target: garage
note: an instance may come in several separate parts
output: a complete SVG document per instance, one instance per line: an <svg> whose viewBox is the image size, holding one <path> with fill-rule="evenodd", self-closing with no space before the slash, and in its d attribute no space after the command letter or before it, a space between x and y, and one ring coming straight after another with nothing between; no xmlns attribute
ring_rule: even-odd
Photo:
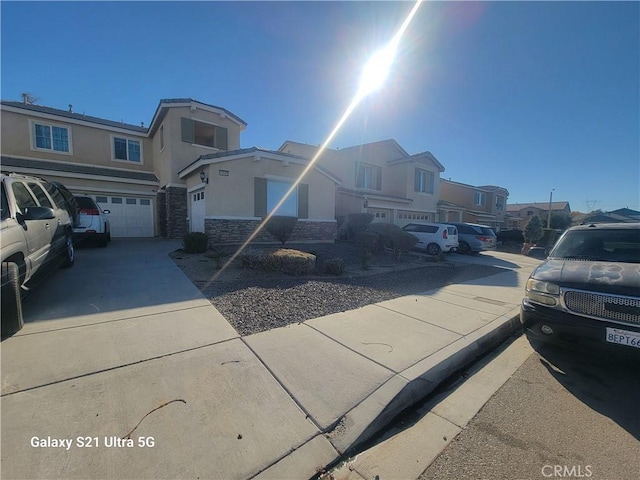
<svg viewBox="0 0 640 480"><path fill-rule="evenodd" d="M146 198L123 196L95 196L96 201L103 210L109 210L108 218L112 237L154 237L154 212L152 199Z"/></svg>

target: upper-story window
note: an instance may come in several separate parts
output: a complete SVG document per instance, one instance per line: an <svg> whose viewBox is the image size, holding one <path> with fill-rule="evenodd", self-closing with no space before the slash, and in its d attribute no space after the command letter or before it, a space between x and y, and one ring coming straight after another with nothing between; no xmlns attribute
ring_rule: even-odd
<svg viewBox="0 0 640 480"><path fill-rule="evenodd" d="M415 168L415 181L414 188L416 192L429 193L431 194L434 193L434 182L435 176L433 172L431 171L419 169Z"/></svg>
<svg viewBox="0 0 640 480"><path fill-rule="evenodd" d="M474 197L474 204L478 206L484 206L485 204L485 193L483 192L475 192Z"/></svg>
<svg viewBox="0 0 640 480"><path fill-rule="evenodd" d="M163 150L165 146L164 135L164 125L161 125L159 132L160 140L160 151L162 151Z"/></svg>
<svg viewBox="0 0 640 480"><path fill-rule="evenodd" d="M194 120L182 117L181 119L182 141L192 144L226 150L228 149L228 129L212 124Z"/></svg>
<svg viewBox="0 0 640 480"><path fill-rule="evenodd" d="M34 122L33 123L32 136L34 149L52 151L52 152L71 153L71 133L69 128L64 126Z"/></svg>
<svg viewBox="0 0 640 480"><path fill-rule="evenodd" d="M137 163L142 163L142 149L140 141L118 136L113 136L113 160L126 161Z"/></svg>
<svg viewBox="0 0 640 480"><path fill-rule="evenodd" d="M504 198L505 197L497 195L499 196L496 196L496 209L500 211L503 210L504 210Z"/></svg>
<svg viewBox="0 0 640 480"><path fill-rule="evenodd" d="M373 190L381 190L381 181L382 169L378 166L366 164L361 162L356 162L356 188L361 188Z"/></svg>

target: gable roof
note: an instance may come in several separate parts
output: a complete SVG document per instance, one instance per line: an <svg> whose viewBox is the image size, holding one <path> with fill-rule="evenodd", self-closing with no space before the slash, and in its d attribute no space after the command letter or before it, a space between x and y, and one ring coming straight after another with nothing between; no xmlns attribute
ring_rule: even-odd
<svg viewBox="0 0 640 480"><path fill-rule="evenodd" d="M472 189L476 190L480 190L488 193L495 192L499 190L503 190L509 197L509 192L505 187L495 186L494 185L478 186L455 181L448 179L441 178L440 181L446 183L463 186Z"/></svg>
<svg viewBox="0 0 640 480"><path fill-rule="evenodd" d="M203 109L213 111L231 119L243 129L247 126L247 123L239 117L228 110L222 107L217 106L198 101L190 98L172 98L170 99L161 99L152 118L149 129L149 134L153 135L160 125L169 108L187 106L192 107L199 106Z"/></svg>
<svg viewBox="0 0 640 480"><path fill-rule="evenodd" d="M148 129L144 127L105 119L73 112L68 110L64 110L38 105L14 101L1 101L1 105L3 106L25 110L32 112L52 115L69 119L92 123L122 129L130 130L139 133L147 134Z"/></svg>
<svg viewBox="0 0 640 480"><path fill-rule="evenodd" d="M309 159L299 156L282 152L269 150L256 147L251 147L232 151L218 152L199 156L196 160L178 172L178 177L183 178L205 165L226 161L230 161L248 157L252 155L262 158L277 160L284 162L290 162L305 165L309 165ZM334 174L322 166L315 164L312 168L336 183L339 184L343 181Z"/></svg>
<svg viewBox="0 0 640 480"><path fill-rule="evenodd" d="M405 157L387 161L387 165L397 165L406 163L415 162L416 160L425 159L433 163L438 169L441 173L445 171L445 167L428 151L423 152Z"/></svg>
<svg viewBox="0 0 640 480"><path fill-rule="evenodd" d="M538 208L544 210L549 210L549 202L534 202L532 203L517 203L507 204L506 211L510 212L514 212L519 211L523 209L530 208ZM551 210L564 210L565 208L569 208L569 203L565 201L563 202L551 202Z"/></svg>

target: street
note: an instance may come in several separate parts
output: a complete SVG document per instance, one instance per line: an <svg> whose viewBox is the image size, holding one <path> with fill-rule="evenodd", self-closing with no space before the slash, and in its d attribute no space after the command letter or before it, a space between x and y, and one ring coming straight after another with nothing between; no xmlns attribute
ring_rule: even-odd
<svg viewBox="0 0 640 480"><path fill-rule="evenodd" d="M621 480L638 478L640 470L640 417L637 412L640 401L640 382L639 365L631 360L621 361L608 356L572 353L545 346L533 345L537 350L505 384L421 476L419 480L454 479L515 479L582 478Z"/></svg>

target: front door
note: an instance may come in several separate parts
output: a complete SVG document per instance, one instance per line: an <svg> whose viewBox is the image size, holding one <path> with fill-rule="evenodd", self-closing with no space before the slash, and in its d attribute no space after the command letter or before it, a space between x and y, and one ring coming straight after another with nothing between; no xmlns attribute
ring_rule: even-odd
<svg viewBox="0 0 640 480"><path fill-rule="evenodd" d="M202 189L191 193L191 219L190 232L204 232L205 202L205 191L206 190Z"/></svg>

